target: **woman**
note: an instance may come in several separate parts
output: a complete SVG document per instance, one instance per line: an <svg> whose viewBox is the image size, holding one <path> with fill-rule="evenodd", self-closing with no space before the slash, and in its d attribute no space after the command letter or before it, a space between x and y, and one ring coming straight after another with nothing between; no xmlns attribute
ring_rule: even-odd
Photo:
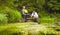
<svg viewBox="0 0 60 35"><path fill-rule="evenodd" d="M33 11L31 15L32 18L33 16L33 21L35 22L39 22L36 20L38 19L38 15L37 12Z"/></svg>

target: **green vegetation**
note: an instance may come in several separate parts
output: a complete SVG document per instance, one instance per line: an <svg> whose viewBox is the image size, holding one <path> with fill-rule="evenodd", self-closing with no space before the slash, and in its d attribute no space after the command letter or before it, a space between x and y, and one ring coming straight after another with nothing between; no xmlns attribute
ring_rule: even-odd
<svg viewBox="0 0 60 35"><path fill-rule="evenodd" d="M8 19L8 22L15 22L19 20L22 18L21 12L17 10L12 9L6 6L6 7L4 6L5 7L1 6L2 9L1 9L0 14L8 14L6 15ZM3 8L2 7L3 7ZM3 9L4 8L4 9Z"/></svg>
<svg viewBox="0 0 60 35"><path fill-rule="evenodd" d="M0 14L0 25L3 24L8 23L8 19L7 18L4 14Z"/></svg>
<svg viewBox="0 0 60 35"><path fill-rule="evenodd" d="M44 17L39 19L38 18L38 23L53 23L55 20L56 19L48 17Z"/></svg>
<svg viewBox="0 0 60 35"><path fill-rule="evenodd" d="M22 35L22 30L25 34L26 35L38 35L36 34L41 35L60 35L60 0L0 0L0 35ZM22 7L22 6L26 6L26 7L29 12L29 13L33 13L31 12L35 10L38 14L39 16L38 20L38 24L36 24L33 22L20 23L18 22L23 22L24 20L22 17L21 11Z"/></svg>
<svg viewBox="0 0 60 35"><path fill-rule="evenodd" d="M7 13L9 14L7 15L11 15L8 17L11 17L7 19L9 19L9 22L16 22L16 19L18 22L18 19L21 19L21 11L23 5L25 5L29 12L33 12L31 11L36 10L37 11L39 15L39 20L40 18L40 17L44 19L46 19L43 17L47 17L48 18L46 22L48 21L49 23L49 18L51 18L50 16L52 16L54 19L55 17L59 12L60 6L59 7L60 3L59 0L2 0L4 1L1 0L0 3L1 7L0 5L1 9L0 7L0 13L8 14ZM13 12L16 14L18 14L15 12L19 12L20 14L16 15L13 14ZM57 17L59 17L58 15ZM51 14L52 14L53 15L51 15ZM55 14L56 14L56 15L55 16ZM60 15L60 14L59 13L59 15ZM17 18L17 16L18 16L18 17ZM20 17L19 18L19 16L20 16ZM42 21L42 20L41 19L41 21ZM53 20L53 21L54 21L55 20ZM51 19L51 20L52 20L52 19Z"/></svg>
<svg viewBox="0 0 60 35"><path fill-rule="evenodd" d="M10 22L16 22L22 18L22 16L20 12L16 10L12 10L9 12L8 13L9 17L8 15L9 19L8 17L9 21Z"/></svg>
<svg viewBox="0 0 60 35"><path fill-rule="evenodd" d="M14 33L17 34L21 35L24 31L25 35L29 35L27 34L34 35L38 34L41 35L48 35L46 34L50 35L48 34L54 35L52 34L57 35L59 35L60 33L60 32L59 32L52 28L51 27L50 25L46 23L37 25L35 24L33 23L35 22L28 22L24 23L17 23L11 24L13 23L9 24L1 25L0 28L0 33L1 35L5 35L6 34L7 35L11 35L9 34L13 35ZM4 34L3 34L3 33L4 33Z"/></svg>

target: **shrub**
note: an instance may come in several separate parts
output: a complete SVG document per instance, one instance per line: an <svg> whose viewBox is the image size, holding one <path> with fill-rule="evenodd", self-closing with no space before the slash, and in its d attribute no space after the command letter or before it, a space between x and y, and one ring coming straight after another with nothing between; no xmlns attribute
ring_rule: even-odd
<svg viewBox="0 0 60 35"><path fill-rule="evenodd" d="M20 17L22 17L20 12L18 10L12 9L6 6L4 7L3 5L3 7L0 12L0 13L5 14L9 15L8 16L8 22L16 22L22 18Z"/></svg>
<svg viewBox="0 0 60 35"><path fill-rule="evenodd" d="M0 10L0 14L4 14L10 12L11 10L9 7L1 5L0 8L1 6Z"/></svg>
<svg viewBox="0 0 60 35"><path fill-rule="evenodd" d="M9 21L10 22L16 22L22 18L21 13L16 10L17 11L13 10L7 14L9 14L9 19L8 17Z"/></svg>
<svg viewBox="0 0 60 35"><path fill-rule="evenodd" d="M4 14L0 14L0 24L8 23L8 19L7 18Z"/></svg>
<svg viewBox="0 0 60 35"><path fill-rule="evenodd" d="M55 19L53 18L47 17L43 17L38 19L38 23L50 23L54 22Z"/></svg>

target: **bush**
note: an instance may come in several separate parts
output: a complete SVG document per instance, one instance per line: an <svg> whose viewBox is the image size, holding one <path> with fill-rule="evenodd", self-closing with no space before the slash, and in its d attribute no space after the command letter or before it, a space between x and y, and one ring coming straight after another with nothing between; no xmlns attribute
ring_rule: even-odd
<svg viewBox="0 0 60 35"><path fill-rule="evenodd" d="M8 19L7 18L4 14L0 14L0 24L8 23Z"/></svg>
<svg viewBox="0 0 60 35"><path fill-rule="evenodd" d="M9 19L8 17L9 21L10 22L16 22L22 18L21 13L16 10L17 11L13 10L7 14L9 14Z"/></svg>
<svg viewBox="0 0 60 35"><path fill-rule="evenodd" d="M38 23L50 23L54 22L55 19L53 18L47 17L43 17L38 19Z"/></svg>
<svg viewBox="0 0 60 35"><path fill-rule="evenodd" d="M0 14L5 14L11 11L12 9L7 6L5 6L1 5L0 8Z"/></svg>
<svg viewBox="0 0 60 35"><path fill-rule="evenodd" d="M9 15L8 16L8 22L16 22L21 19L22 15L21 17L21 12L17 11L19 10L12 9L6 6L5 7L3 6L0 12L0 13L5 14Z"/></svg>

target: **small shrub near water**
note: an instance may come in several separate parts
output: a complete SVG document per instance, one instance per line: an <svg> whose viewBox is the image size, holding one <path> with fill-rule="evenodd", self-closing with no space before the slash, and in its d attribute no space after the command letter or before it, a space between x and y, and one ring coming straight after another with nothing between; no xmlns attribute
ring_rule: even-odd
<svg viewBox="0 0 60 35"><path fill-rule="evenodd" d="M8 23L8 19L7 18L4 14L0 14L0 24Z"/></svg>
<svg viewBox="0 0 60 35"><path fill-rule="evenodd" d="M21 13L20 11L13 9L12 9L9 7L6 6L2 8L0 12L0 14L7 14L8 16L8 22L12 23L10 22L16 22L22 18Z"/></svg>
<svg viewBox="0 0 60 35"><path fill-rule="evenodd" d="M40 18L38 19L38 23L53 23L55 19L53 18L45 17Z"/></svg>

